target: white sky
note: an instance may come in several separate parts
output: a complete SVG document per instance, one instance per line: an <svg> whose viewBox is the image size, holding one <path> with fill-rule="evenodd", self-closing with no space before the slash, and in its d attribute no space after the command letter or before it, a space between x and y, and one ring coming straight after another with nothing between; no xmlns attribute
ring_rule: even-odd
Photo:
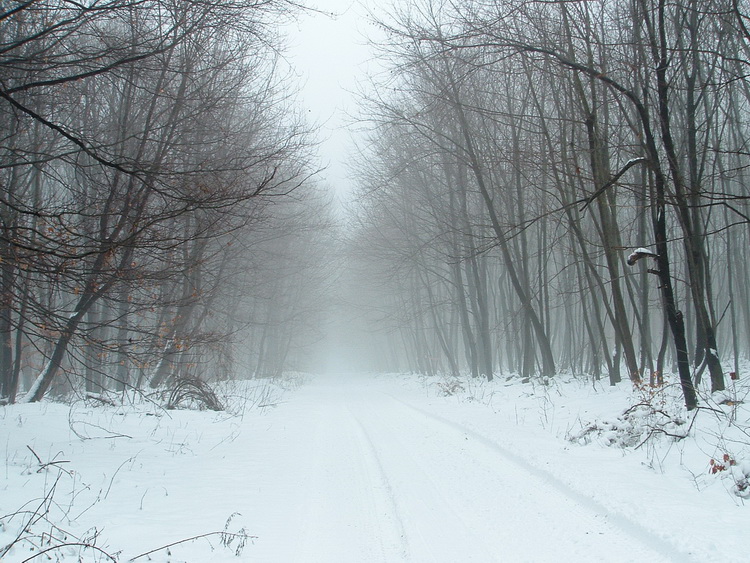
<svg viewBox="0 0 750 563"><path fill-rule="evenodd" d="M357 90L357 84L364 78L371 51L367 46L365 37L372 26L368 21L366 8L356 0L307 0L305 4L326 14L310 12L301 16L298 22L291 25L288 30L288 58L300 76L302 88L300 98L311 122L319 124L321 145L319 151L323 165L328 167L322 176L339 197L345 200L351 189L346 164L351 153L351 137L346 128L351 116L356 113L356 104L353 93Z"/></svg>

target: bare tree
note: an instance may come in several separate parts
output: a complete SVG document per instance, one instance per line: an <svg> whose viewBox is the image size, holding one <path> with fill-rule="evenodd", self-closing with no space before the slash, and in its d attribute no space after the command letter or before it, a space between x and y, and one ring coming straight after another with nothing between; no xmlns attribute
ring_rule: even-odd
<svg viewBox="0 0 750 563"><path fill-rule="evenodd" d="M19 371L10 369L10 341L15 338L17 362L24 337L47 359L25 400L40 400L67 360L81 360L91 369L105 349L106 334L115 334L121 366L128 347L121 340L148 340L148 334L159 335L159 320L167 310L177 311L162 355L171 356L187 330L196 331L210 306L207 264L218 263L217 281L222 270L215 241L252 223L265 194L287 194L303 183L309 174L304 128L285 114L269 24L289 7L283 2L112 2L86 6L63 2L29 3L3 14L0 23L15 34L3 47L3 107L21 127L3 164L11 177L24 179L28 187L12 187L2 204L8 218L3 242L16 270L7 269L3 284L7 308L0 327L3 337L3 393L14 399ZM54 145L40 146L27 141L28 127L53 133ZM39 282L40 293L32 296L19 290L30 275ZM78 340L100 353L83 357L70 347ZM32 190L39 195L33 199L17 197ZM134 314L140 315L139 326L125 319ZM11 337L13 324L20 332Z"/></svg>

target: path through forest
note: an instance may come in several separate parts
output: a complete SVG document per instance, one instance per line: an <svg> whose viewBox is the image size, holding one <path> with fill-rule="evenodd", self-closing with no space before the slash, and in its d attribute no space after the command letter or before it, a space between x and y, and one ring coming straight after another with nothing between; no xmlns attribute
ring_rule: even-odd
<svg viewBox="0 0 750 563"><path fill-rule="evenodd" d="M650 450L573 444L563 438L600 412L617 413L631 400L620 388L597 388L574 379L541 388L514 380L485 386L474 380L452 381L412 376L349 376L308 376L300 386L282 393L269 392L276 384L260 380L230 383L225 399L235 405L230 412L163 410L149 403L114 408L93 402L11 405L0 410L0 433L5 462L0 479L0 516L35 507L44 513L19 534L31 512L0 518L0 547L26 536L2 561L23 561L41 545L49 547L49 521L67 532L56 541L78 544L53 550L60 561L99 561L92 550L80 546L90 541L122 561L256 563L537 562L745 561L748 550L746 507L723 487L724 481L704 470L706 443L681 442ZM466 387L455 396L442 396L447 384ZM221 537L222 529L239 535Z"/></svg>
<svg viewBox="0 0 750 563"><path fill-rule="evenodd" d="M273 482L259 483L260 504L274 507L274 514L268 514L253 551L260 561L386 561L449 562L476 561L686 561L690 558L629 519L612 517L592 499L575 492L548 473L525 462L522 457L467 428L420 409L392 394L394 389L357 377L345 379L321 378L299 390L285 416L284 428L271 429L285 445L259 456L280 470ZM283 456L273 460L274 452Z"/></svg>

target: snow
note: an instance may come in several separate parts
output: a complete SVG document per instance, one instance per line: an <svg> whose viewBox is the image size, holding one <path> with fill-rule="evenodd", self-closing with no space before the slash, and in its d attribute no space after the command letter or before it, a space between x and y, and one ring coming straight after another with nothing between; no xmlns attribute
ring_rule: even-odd
<svg viewBox="0 0 750 563"><path fill-rule="evenodd" d="M644 257L651 257L655 258L659 256L652 251L642 247L638 247L627 257L627 264L631 266L635 264L638 260Z"/></svg>
<svg viewBox="0 0 750 563"><path fill-rule="evenodd" d="M50 550L52 561L144 561L362 562L547 561L746 561L750 547L748 507L743 506L750 466L744 382L722 395L724 405L707 396L695 416L679 406L679 386L630 390L626 384L613 389L581 377L559 376L542 385L514 378L485 383L470 379L426 378L409 375L342 375L299 378L284 385L241 381L223 388L222 402L231 406L229 412L163 410L153 403L136 401L122 408L95 401L9 405L0 409L0 454L0 548L23 536L2 561L23 561L61 543L94 543L100 551L71 546ZM156 548L206 534L210 535L162 549Z"/></svg>

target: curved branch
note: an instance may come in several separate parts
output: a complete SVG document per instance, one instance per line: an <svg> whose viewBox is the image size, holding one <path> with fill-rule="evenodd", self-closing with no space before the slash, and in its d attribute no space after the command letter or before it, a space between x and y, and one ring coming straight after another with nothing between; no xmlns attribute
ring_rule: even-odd
<svg viewBox="0 0 750 563"><path fill-rule="evenodd" d="M619 180L628 170L636 165L649 162L647 158L641 156L640 158L629 160L621 170L611 177L609 181L599 188L599 189L586 199L581 211L583 211L600 196L610 187L617 183Z"/></svg>

